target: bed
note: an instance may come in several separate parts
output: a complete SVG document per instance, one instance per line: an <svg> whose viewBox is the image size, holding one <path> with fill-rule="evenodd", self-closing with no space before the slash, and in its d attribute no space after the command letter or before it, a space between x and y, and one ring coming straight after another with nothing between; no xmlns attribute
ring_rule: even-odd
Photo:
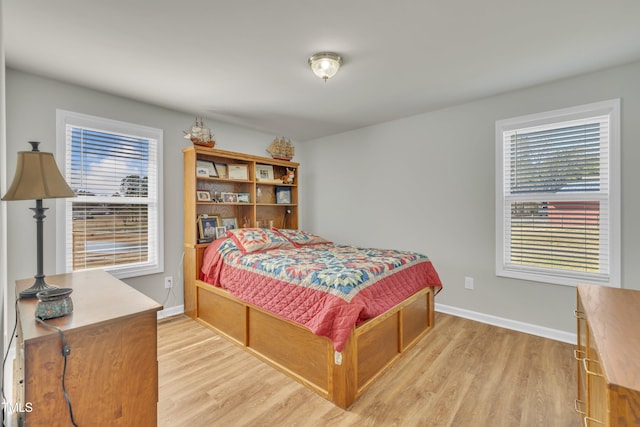
<svg viewBox="0 0 640 427"><path fill-rule="evenodd" d="M365 248L333 244L318 236L298 230L238 229L228 231L228 237L216 240L207 246L196 248L196 267L200 274L191 291L195 297L194 317L259 358L275 367L342 408L347 408L402 354L433 328L434 295L443 287L437 273L426 256L412 252Z"/></svg>

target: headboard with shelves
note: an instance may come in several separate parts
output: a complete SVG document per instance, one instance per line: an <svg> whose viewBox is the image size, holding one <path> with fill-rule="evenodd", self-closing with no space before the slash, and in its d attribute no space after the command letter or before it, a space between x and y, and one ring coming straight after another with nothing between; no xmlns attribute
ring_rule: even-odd
<svg viewBox="0 0 640 427"><path fill-rule="evenodd" d="M184 174L184 300L185 313L193 317L195 308L195 280L198 278L204 250L210 237L201 236L198 227L198 218L205 216L229 220L234 219L238 227L272 227L294 229L298 229L298 183L299 163L197 146L183 148ZM293 183L283 183L281 177L294 170Z"/></svg>

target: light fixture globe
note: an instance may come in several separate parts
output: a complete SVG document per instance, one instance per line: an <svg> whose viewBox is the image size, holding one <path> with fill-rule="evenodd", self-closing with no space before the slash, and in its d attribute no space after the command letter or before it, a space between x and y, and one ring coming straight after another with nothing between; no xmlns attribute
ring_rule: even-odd
<svg viewBox="0 0 640 427"><path fill-rule="evenodd" d="M321 78L326 82L329 78L333 77L337 72L342 63L342 58L338 54L330 52L321 52L313 55L309 58L308 62L314 74Z"/></svg>

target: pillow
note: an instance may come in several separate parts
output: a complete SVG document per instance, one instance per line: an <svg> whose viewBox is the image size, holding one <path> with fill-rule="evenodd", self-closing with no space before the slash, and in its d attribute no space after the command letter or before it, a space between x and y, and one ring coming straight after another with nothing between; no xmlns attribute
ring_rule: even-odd
<svg viewBox="0 0 640 427"><path fill-rule="evenodd" d="M281 234L294 244L296 246L311 245L315 244L328 243L332 243L319 236L314 234L308 233L302 230L292 229L273 229L277 232Z"/></svg>
<svg viewBox="0 0 640 427"><path fill-rule="evenodd" d="M285 249L294 247L293 243L288 240L282 235L269 229L257 228L240 228L227 231L227 236L233 239L241 252L245 254L248 253L278 248Z"/></svg>

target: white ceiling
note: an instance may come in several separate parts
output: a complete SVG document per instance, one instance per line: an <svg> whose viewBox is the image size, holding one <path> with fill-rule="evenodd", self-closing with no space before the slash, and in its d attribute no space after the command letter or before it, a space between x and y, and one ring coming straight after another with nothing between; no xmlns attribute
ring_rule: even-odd
<svg viewBox="0 0 640 427"><path fill-rule="evenodd" d="M4 0L3 23L7 66L272 134L302 141L424 112L483 97L630 62L640 60L640 1L632 0L266 0ZM313 74L306 63L309 56L324 49L342 54L345 63L336 76L325 84Z"/></svg>

